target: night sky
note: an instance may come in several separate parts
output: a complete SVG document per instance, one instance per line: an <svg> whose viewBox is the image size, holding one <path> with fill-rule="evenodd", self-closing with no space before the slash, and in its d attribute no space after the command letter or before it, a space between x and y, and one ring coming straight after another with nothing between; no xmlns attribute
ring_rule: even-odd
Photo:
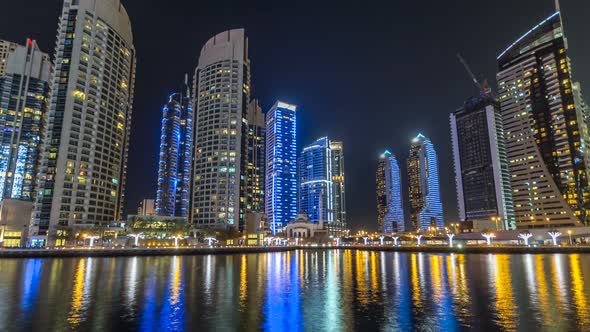
<svg viewBox="0 0 590 332"><path fill-rule="evenodd" d="M554 11L552 0L504 0L484 1L462 0L328 2L284 1L122 0L131 18L138 63L127 193L126 211L133 213L142 197L155 197L161 107L169 94L179 86L185 73L193 74L201 47L210 37L223 30L244 27L249 37L253 92L252 97L259 98L265 112L278 99L298 105L298 131L300 147L323 135L344 141L346 163L348 215L350 226L376 229L375 176L377 158L384 149L390 149L400 160L404 172L411 138L420 132L432 139L439 156L442 195L446 218L455 220L457 213L448 114L460 107L465 99L477 92L455 54L460 51L479 78L487 77L495 87L496 56L517 38ZM0 7L0 38L21 43L28 37L35 38L44 51L53 54L58 18L62 4L62 0L5 0ZM582 0L562 0L562 8L576 79L582 82L586 98L590 97L590 21L586 18L590 12L590 2Z"/></svg>

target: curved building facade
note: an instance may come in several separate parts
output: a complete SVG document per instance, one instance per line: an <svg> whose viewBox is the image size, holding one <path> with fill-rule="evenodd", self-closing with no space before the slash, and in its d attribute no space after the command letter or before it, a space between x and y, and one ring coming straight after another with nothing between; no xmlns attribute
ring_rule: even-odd
<svg viewBox="0 0 590 332"><path fill-rule="evenodd" d="M389 234L397 232L403 232L406 230L403 206L403 201L401 187L401 171L397 159L390 151L386 150L380 157L378 164L376 177L377 193L377 210L379 231L385 234Z"/></svg>
<svg viewBox="0 0 590 332"><path fill-rule="evenodd" d="M48 239L50 245L64 245L69 231L75 227L108 223L120 219L123 205L135 75L135 53L130 20L119 0L65 0L58 29L53 78L46 135L43 147L36 204L33 213L30 236L30 245L45 245Z"/></svg>
<svg viewBox="0 0 590 332"><path fill-rule="evenodd" d="M417 230L428 230L431 226L440 230L444 228L443 209L440 193L439 174L437 155L431 140L420 134L413 139L407 164L409 187L410 215L413 228Z"/></svg>
<svg viewBox="0 0 590 332"><path fill-rule="evenodd" d="M193 137L193 109L187 85L185 91L172 94L163 109L158 174L158 187L155 204L157 214L163 216L174 216L187 218L189 209L189 198L192 175L191 171L193 147L192 143Z"/></svg>
<svg viewBox="0 0 590 332"><path fill-rule="evenodd" d="M195 227L225 229L243 229L247 202L248 128L247 109L250 98L250 64L247 40L244 29L236 29L220 33L208 40L201 51L194 78L195 118L195 149L194 153L192 207L190 218Z"/></svg>
<svg viewBox="0 0 590 332"><path fill-rule="evenodd" d="M499 71L497 77L499 88L499 99L504 128L516 223L517 228L529 228L571 226L589 222L589 214L587 209L590 205L588 154L589 143L588 128L588 110L579 93L578 85L573 81L571 61L568 56L568 48L563 29L560 12L556 12L530 30L498 56Z"/></svg>

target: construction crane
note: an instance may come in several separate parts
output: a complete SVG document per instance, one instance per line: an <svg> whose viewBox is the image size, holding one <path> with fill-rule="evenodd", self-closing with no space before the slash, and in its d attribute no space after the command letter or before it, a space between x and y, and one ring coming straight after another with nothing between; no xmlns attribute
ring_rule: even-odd
<svg viewBox="0 0 590 332"><path fill-rule="evenodd" d="M482 85L479 82L475 76L467 63L461 55L462 54L457 53L456 55L458 59L463 65L468 74L479 91L483 91Z"/></svg>

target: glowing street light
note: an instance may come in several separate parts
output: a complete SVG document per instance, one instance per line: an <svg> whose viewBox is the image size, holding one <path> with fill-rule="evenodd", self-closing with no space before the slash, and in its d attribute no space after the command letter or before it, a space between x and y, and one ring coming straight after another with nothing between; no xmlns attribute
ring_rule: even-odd
<svg viewBox="0 0 590 332"><path fill-rule="evenodd" d="M456 234L450 233L448 233L446 234L449 239L449 246L452 247L453 247L453 239L455 235Z"/></svg>
<svg viewBox="0 0 590 332"><path fill-rule="evenodd" d="M178 240L184 238L181 236L175 235L177 236L172 236L171 238L175 240L175 247L178 247Z"/></svg>
<svg viewBox="0 0 590 332"><path fill-rule="evenodd" d="M557 238L562 235L560 232L556 231L550 231L548 233L552 239L554 247L555 246L557 246Z"/></svg>
<svg viewBox="0 0 590 332"><path fill-rule="evenodd" d="M572 231L570 230L567 231L569 238L569 243L571 247L573 244L572 239L572 235L571 237Z"/></svg>
<svg viewBox="0 0 590 332"><path fill-rule="evenodd" d="M485 233L481 235L486 239L487 243L487 245L491 245L491 239L496 237L495 234L491 233Z"/></svg>
<svg viewBox="0 0 590 332"><path fill-rule="evenodd" d="M138 246L138 241L141 236L142 238L142 234L131 234L127 235L134 238L134 245L137 246Z"/></svg>
<svg viewBox="0 0 590 332"><path fill-rule="evenodd" d="M92 247L93 247L94 241L95 240L100 238L97 236L86 235L85 238L85 239L89 239L90 243L89 241L89 246Z"/></svg>
<svg viewBox="0 0 590 332"><path fill-rule="evenodd" d="M494 220L496 225L496 230L499 230L498 222L502 220L502 218L498 217L493 217L491 218L493 222Z"/></svg>
<svg viewBox="0 0 590 332"><path fill-rule="evenodd" d="M533 235L530 233L528 232L524 232L526 233L521 233L517 236L520 238L525 242L525 246L528 246L529 244L529 237L530 239Z"/></svg>
<svg viewBox="0 0 590 332"><path fill-rule="evenodd" d="M421 244L421 238L424 236L422 235L417 235L415 236L417 240L417 245L420 246Z"/></svg>
<svg viewBox="0 0 590 332"><path fill-rule="evenodd" d="M363 237L364 241L364 245L367 245L368 239L368 237Z"/></svg>
<svg viewBox="0 0 590 332"><path fill-rule="evenodd" d="M380 238L379 236L380 242L381 247L384 243L384 236L380 236Z"/></svg>
<svg viewBox="0 0 590 332"><path fill-rule="evenodd" d="M392 241L393 239L394 246L397 246L397 242L399 238L400 237L392 236Z"/></svg>

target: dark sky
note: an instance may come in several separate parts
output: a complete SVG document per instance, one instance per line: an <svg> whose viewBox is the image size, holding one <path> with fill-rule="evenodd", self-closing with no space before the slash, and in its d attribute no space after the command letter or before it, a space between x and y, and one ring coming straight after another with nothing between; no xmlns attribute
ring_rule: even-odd
<svg viewBox="0 0 590 332"><path fill-rule="evenodd" d="M461 52L477 75L488 77L495 86L496 56L522 34L554 11L552 0L505 0L483 1L464 0L380 1L286 1L122 0L131 17L138 60L135 103L129 167L127 212L133 212L141 198L155 196L161 106L170 92L177 88L186 72L193 73L201 47L208 38L225 29L244 27L249 37L252 68L253 97L259 97L265 111L278 99L299 105L298 121L300 147L320 136L329 135L332 139L344 141L347 179L349 222L354 227L376 228L374 177L378 155L387 147L400 158L404 169L411 139L420 131L431 138L439 154L442 194L446 218L455 219L457 214L448 116L476 91L454 54ZM23 43L26 36L37 39L43 50L52 54L62 0L4 0L0 12L0 38ZM590 96L590 19L590 2L583 0L561 0L576 78Z"/></svg>

